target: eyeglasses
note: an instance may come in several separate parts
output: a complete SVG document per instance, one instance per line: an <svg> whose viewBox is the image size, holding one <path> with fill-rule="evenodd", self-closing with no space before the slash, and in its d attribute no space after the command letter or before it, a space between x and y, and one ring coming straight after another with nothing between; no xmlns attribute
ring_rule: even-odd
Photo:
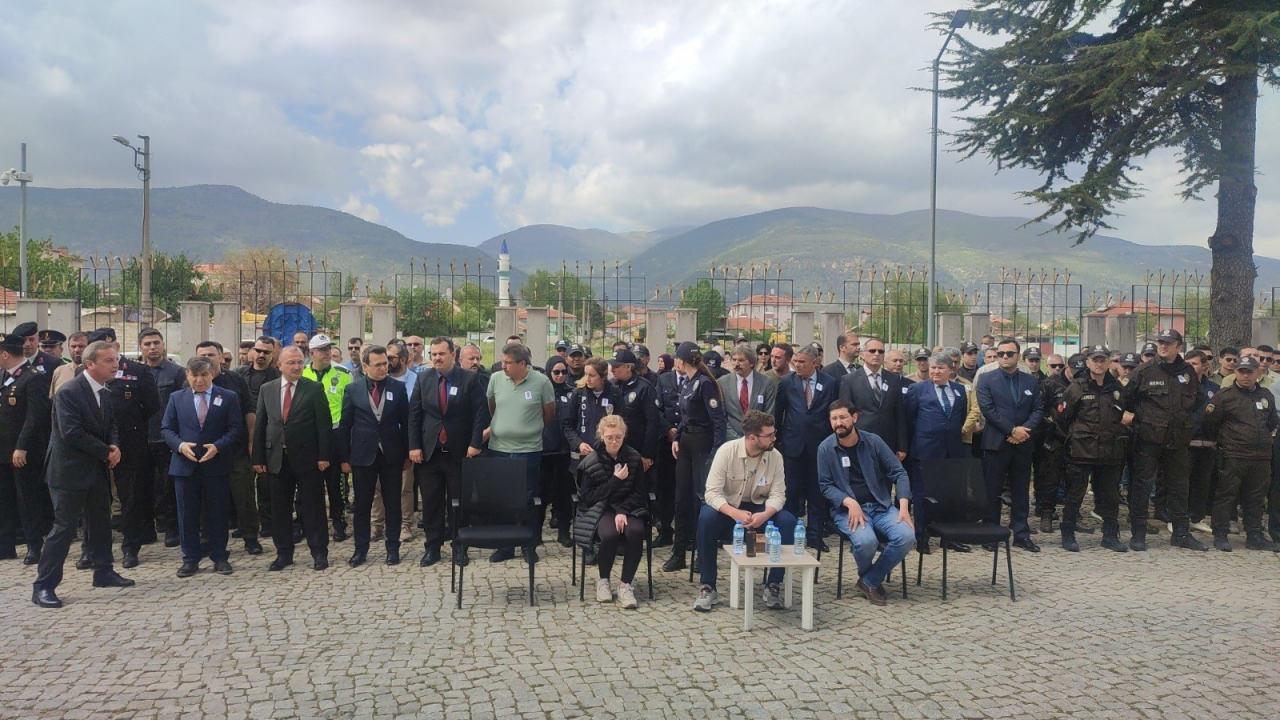
<svg viewBox="0 0 1280 720"><path fill-rule="evenodd" d="M556 370L552 370L550 374L554 376L557 375L562 375L566 374L566 371L562 369L558 369Z"/></svg>
<svg viewBox="0 0 1280 720"><path fill-rule="evenodd" d="M1052 369L1061 369L1065 367L1065 365L1061 363L1050 363L1049 366Z"/></svg>
<svg viewBox="0 0 1280 720"><path fill-rule="evenodd" d="M347 347L348 351L356 350L360 350L362 346L358 345L351 345Z"/></svg>
<svg viewBox="0 0 1280 720"><path fill-rule="evenodd" d="M1017 351L997 351L996 354L998 357L1005 358L1015 357L1018 355Z"/></svg>
<svg viewBox="0 0 1280 720"><path fill-rule="evenodd" d="M862 351L871 354L883 354L885 351L882 349L873 349L869 348Z"/></svg>

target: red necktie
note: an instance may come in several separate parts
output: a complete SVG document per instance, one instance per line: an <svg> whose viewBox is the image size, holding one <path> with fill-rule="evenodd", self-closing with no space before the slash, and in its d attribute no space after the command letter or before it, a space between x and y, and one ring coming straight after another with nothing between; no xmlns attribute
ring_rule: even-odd
<svg viewBox="0 0 1280 720"><path fill-rule="evenodd" d="M372 382L370 391L372 403L375 406L379 405L381 401L381 388L379 384L375 382Z"/></svg>
<svg viewBox="0 0 1280 720"><path fill-rule="evenodd" d="M448 436L444 424L444 419L448 404L447 381L446 377L442 375L440 378L439 389L439 403L441 420L441 424L438 436L438 441L441 446L446 445Z"/></svg>
<svg viewBox="0 0 1280 720"><path fill-rule="evenodd" d="M740 405L744 414L748 411L749 405L749 399L747 383L748 382L746 378L742 378L739 396Z"/></svg>
<svg viewBox="0 0 1280 720"><path fill-rule="evenodd" d="M282 421L287 421L292 403L292 383L286 383L281 416L282 414Z"/></svg>

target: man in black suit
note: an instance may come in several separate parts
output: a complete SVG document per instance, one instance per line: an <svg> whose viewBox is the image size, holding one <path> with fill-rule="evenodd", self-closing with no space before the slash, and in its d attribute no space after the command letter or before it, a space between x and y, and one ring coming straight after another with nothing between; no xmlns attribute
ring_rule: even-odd
<svg viewBox="0 0 1280 720"><path fill-rule="evenodd" d="M838 336L836 342L838 357L821 370L839 381L856 367L861 351L861 342L857 333L850 331Z"/></svg>
<svg viewBox="0 0 1280 720"><path fill-rule="evenodd" d="M426 551L420 562L424 568L440 561L440 548L445 536L447 498L457 496L462 460L480 455L483 442L483 432L488 423L486 386L481 384L479 376L456 364L452 339L436 336L429 344L430 370L420 373L409 409L409 458L416 466L415 474L421 491ZM467 565L467 554L456 547L452 549L458 565Z"/></svg>
<svg viewBox="0 0 1280 720"><path fill-rule="evenodd" d="M397 565L400 560L401 493L402 473L408 465L407 444L409 400L404 382L389 377L388 349L379 345L371 345L362 349L362 371L344 389L342 413L338 434L339 456L342 460L342 471L353 477L355 496L354 517L354 552L348 564L354 568L366 562L370 539L370 519L375 486L380 487L387 529L385 540L387 565Z"/></svg>
<svg viewBox="0 0 1280 720"><path fill-rule="evenodd" d="M822 495L817 483L817 446L832 433L828 419L828 405L838 397L837 380L817 368L817 349L811 345L797 349L793 357L794 371L785 375L778 383L774 412L780 450L784 457L786 484L787 510L797 517L802 517L802 511L807 501L808 515L806 526L807 544L814 548L824 547L823 535L828 518L825 499Z"/></svg>
<svg viewBox="0 0 1280 720"><path fill-rule="evenodd" d="M40 607L58 608L63 604L54 592L62 577L67 553L81 518L85 520L87 543L92 556L94 587L130 587L134 582L119 575L112 567L110 516L110 471L121 462L121 450L105 383L117 373L118 353L113 343L93 342L84 351L85 371L66 385L55 395L51 441L46 459L47 477L54 509L54 525L45 541L36 580L33 584L33 602Z"/></svg>
<svg viewBox="0 0 1280 720"><path fill-rule="evenodd" d="M1014 536L1013 544L1030 552L1039 552L1039 547L1031 538L1028 524L1029 506L1029 490L1033 450L1032 431L1040 425L1043 415L1039 383L1034 377L1018 368L1020 345L1012 339L1005 339L996 345L999 370L985 373L978 379L976 390L977 399L987 427L982 434L983 463L988 505L985 522L999 525L1001 509L1001 488L1008 481L1011 503L1010 529Z"/></svg>
<svg viewBox="0 0 1280 720"><path fill-rule="evenodd" d="M884 366L885 352L884 343L874 336L862 340L861 365L853 365L851 370L840 380L839 398L849 402L857 411L856 429L862 432L869 432L880 437L896 455L900 463L904 460L908 443L906 418L902 410L902 399L906 385L900 376L887 370Z"/></svg>
<svg viewBox="0 0 1280 720"><path fill-rule="evenodd" d="M0 381L0 559L16 559L15 543L24 541L28 549L23 564L31 565L39 561L43 539L52 527L53 511L43 471L50 428L50 409L49 386L51 377L27 364L22 353L22 338L8 337L0 346L0 366L4 367Z"/></svg>
<svg viewBox="0 0 1280 720"><path fill-rule="evenodd" d="M268 569L276 572L293 564L294 547L290 509L296 492L300 501L303 525L315 570L328 569L328 531L325 515L325 491L322 474L329 466L332 427L330 411L321 384L302 377L303 355L299 348L292 346L282 349L279 358L281 377L264 384L259 392L254 437L251 447L251 455L254 471L263 474L270 473L271 504L274 509L272 539L278 553Z"/></svg>

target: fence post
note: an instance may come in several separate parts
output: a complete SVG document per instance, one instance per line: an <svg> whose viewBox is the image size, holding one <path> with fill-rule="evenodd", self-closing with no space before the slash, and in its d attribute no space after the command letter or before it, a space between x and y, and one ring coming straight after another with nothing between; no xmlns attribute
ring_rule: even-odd
<svg viewBox="0 0 1280 720"><path fill-rule="evenodd" d="M938 312L937 316L938 328L938 341L940 345L958 348L964 339L964 315L959 312Z"/></svg>
<svg viewBox="0 0 1280 720"><path fill-rule="evenodd" d="M181 335L178 349L183 359L189 359L195 356L197 344L209 339L209 323L210 303L205 301L180 301L179 306ZM232 349L234 354L235 348L227 348Z"/></svg>
<svg viewBox="0 0 1280 720"><path fill-rule="evenodd" d="M364 304L354 301L348 301L340 303L339 330L343 342L352 337L364 338L365 316Z"/></svg>
<svg viewBox="0 0 1280 720"><path fill-rule="evenodd" d="M668 344L668 318L666 309L646 308L646 335L645 342L651 354L649 365L651 370L657 371L658 356L666 352Z"/></svg>
<svg viewBox="0 0 1280 720"><path fill-rule="evenodd" d="M1256 346L1264 344L1275 347L1280 339L1280 318L1272 317L1257 317L1252 319L1252 335L1251 344Z"/></svg>
<svg viewBox="0 0 1280 720"><path fill-rule="evenodd" d="M1107 319L1105 315L1097 314L1089 314L1084 317L1084 325L1082 329L1082 346L1086 347L1098 344L1107 344L1111 350L1119 350L1109 345L1107 333Z"/></svg>
<svg viewBox="0 0 1280 720"><path fill-rule="evenodd" d="M548 307L528 307L527 312L525 343L531 352L533 364L541 366L547 357L549 332Z"/></svg>
<svg viewBox="0 0 1280 720"><path fill-rule="evenodd" d="M698 312L696 308L676 308L676 334L675 338L676 342L694 341L698 341L697 330L697 326Z"/></svg>
<svg viewBox="0 0 1280 720"><path fill-rule="evenodd" d="M369 307L372 315L372 342L379 344L385 343L396 336L396 305L388 303L370 303ZM342 338L343 343L350 337L363 337L362 326L361 331Z"/></svg>
<svg viewBox="0 0 1280 720"><path fill-rule="evenodd" d="M1137 317L1131 314L1107 317L1106 325L1106 337L1109 348L1123 352L1133 352L1137 350Z"/></svg>
<svg viewBox="0 0 1280 720"><path fill-rule="evenodd" d="M242 332L240 318L240 307L238 301L213 301L212 306L213 319L211 334L211 338L221 344L225 350L236 352L242 339Z"/></svg>
<svg viewBox="0 0 1280 720"><path fill-rule="evenodd" d="M506 342L506 338L517 333L517 309L514 305L506 307L496 307L495 312L494 349L495 358L501 350L501 344Z"/></svg>
<svg viewBox="0 0 1280 720"><path fill-rule="evenodd" d="M964 314L963 325L963 331L964 339L977 343L982 336L987 334L991 334L991 317L990 313L982 312L970 312Z"/></svg>
<svg viewBox="0 0 1280 720"><path fill-rule="evenodd" d="M80 301L73 299L55 299L49 301L49 327L58 330L68 336L80 330Z"/></svg>
<svg viewBox="0 0 1280 720"><path fill-rule="evenodd" d="M833 360L836 356L837 339L844 331L844 316L842 312L836 311L822 311L821 316L821 341L826 352Z"/></svg>
<svg viewBox="0 0 1280 720"><path fill-rule="evenodd" d="M814 340L814 312L810 311L792 311L792 336L793 343L802 346L811 344Z"/></svg>
<svg viewBox="0 0 1280 720"><path fill-rule="evenodd" d="M26 322L35 322L38 329L46 329L49 316L49 306L47 301L28 298L19 298L17 302L15 320L14 325Z"/></svg>

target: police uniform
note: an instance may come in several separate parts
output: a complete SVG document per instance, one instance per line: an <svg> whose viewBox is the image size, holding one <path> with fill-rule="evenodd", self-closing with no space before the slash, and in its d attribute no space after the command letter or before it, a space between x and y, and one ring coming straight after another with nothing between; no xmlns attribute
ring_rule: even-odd
<svg viewBox="0 0 1280 720"><path fill-rule="evenodd" d="M594 446L596 442L596 428L602 418L617 411L617 390L605 380L604 388L600 391L595 391L585 386L575 388L570 397L566 414L562 421L562 426L569 449L573 470L576 475L577 462L586 455L579 451L582 444Z"/></svg>
<svg viewBox="0 0 1280 720"><path fill-rule="evenodd" d="M1249 548L1274 550L1277 546L1264 538L1262 521L1263 505L1270 476L1271 447L1278 424L1274 394L1259 384L1248 390L1235 383L1219 392L1205 407L1204 420L1206 434L1216 438L1222 465L1213 505L1212 520L1215 548L1231 550L1227 537L1231 514L1239 500ZM1241 359L1239 368L1257 370L1258 363L1252 358Z"/></svg>
<svg viewBox="0 0 1280 720"><path fill-rule="evenodd" d="M1039 391L1042 405L1043 419L1040 425L1033 433L1033 483L1037 515L1040 519L1040 532L1051 532L1053 515L1059 491L1066 481L1066 464L1064 450L1065 433L1053 411L1060 403L1065 392L1071 384L1064 373L1042 376L1039 383Z"/></svg>
<svg viewBox="0 0 1280 720"><path fill-rule="evenodd" d="M670 369L656 376L655 387L658 402L660 429L660 436L655 467L654 481L656 500L655 510L658 532L654 545L660 547L670 544L673 539L673 530L675 499L675 475L676 461L671 452L671 446L679 420L679 395L685 381L683 376Z"/></svg>
<svg viewBox="0 0 1280 720"><path fill-rule="evenodd" d="M46 449L51 430L48 384L50 376L23 361L11 371L0 372L0 559L16 558L15 545L21 541L28 547L24 564L35 564L39 559L44 538L52 528L53 512L49 491L43 477ZM0 335L0 348L17 358L22 358L23 339L12 335ZM25 465L20 468L12 464L15 451L26 452Z"/></svg>
<svg viewBox="0 0 1280 720"><path fill-rule="evenodd" d="M1221 387L1214 381L1206 377L1200 381L1196 405L1192 415L1192 437L1189 450L1189 472L1188 513L1189 521L1193 525L1200 523L1212 513L1210 494L1219 461L1215 440L1208 436L1204 428L1204 412L1206 407L1220 391Z"/></svg>
<svg viewBox="0 0 1280 720"><path fill-rule="evenodd" d="M333 431L335 435L330 444L330 448L338 448L336 435L342 416L342 400L346 387L351 381L351 373L340 365L332 364L325 372L317 373L309 364L302 372L303 377L320 383L323 388L330 411ZM328 497L330 519L333 524L333 538L335 542L343 542L347 538L345 512L346 488L336 457L330 457L330 467L322 473ZM319 333L310 340L308 348L312 350L329 347L331 343L328 337Z"/></svg>
<svg viewBox="0 0 1280 720"><path fill-rule="evenodd" d="M152 371L143 363L121 357L115 377L107 382L108 396L120 441L121 459L113 472L122 507L123 567L130 568L137 565L137 555L141 545L154 540L154 516L155 496L150 474L150 462L148 444L148 430L151 417L161 411L158 393Z"/></svg>
<svg viewBox="0 0 1280 720"><path fill-rule="evenodd" d="M630 350L622 350L616 353L611 365L628 364L633 368L632 377L626 382L611 382L617 393L617 412L627 425L626 444L638 451L644 459L655 460L658 453L659 437L661 433L660 403L656 389L634 370L637 360Z"/></svg>
<svg viewBox="0 0 1280 720"><path fill-rule="evenodd" d="M716 449L724 442L727 424L718 384L709 376L699 373L685 381L679 395L679 422L675 439L679 447L675 471L675 499L673 555L665 568L679 569L684 566L683 554L693 541L698 509L702 500L708 471ZM695 343L686 342L677 351L678 357L690 363L701 356Z"/></svg>
<svg viewBox="0 0 1280 720"><path fill-rule="evenodd" d="M165 533L165 547L175 547L179 544L176 499L174 482L167 472L173 454L159 433L163 412L158 412L151 417L148 429L148 441L151 476L156 499L155 512L156 525ZM170 395L187 386L184 368L166 357L156 366L148 365L156 384L160 409L166 408Z"/></svg>
<svg viewBox="0 0 1280 720"><path fill-rule="evenodd" d="M1075 535L1079 522L1080 508L1088 485L1092 482L1095 508L1103 520L1103 547L1122 553L1128 549L1119 539L1119 481L1127 450L1127 435L1121 422L1123 414L1121 399L1123 388L1114 376L1104 372L1101 384L1094 381L1087 369L1062 392L1056 406L1057 423L1064 430L1067 490L1064 502L1061 528L1063 548L1072 551L1080 550ZM1096 346L1091 355L1106 353L1100 346Z"/></svg>

